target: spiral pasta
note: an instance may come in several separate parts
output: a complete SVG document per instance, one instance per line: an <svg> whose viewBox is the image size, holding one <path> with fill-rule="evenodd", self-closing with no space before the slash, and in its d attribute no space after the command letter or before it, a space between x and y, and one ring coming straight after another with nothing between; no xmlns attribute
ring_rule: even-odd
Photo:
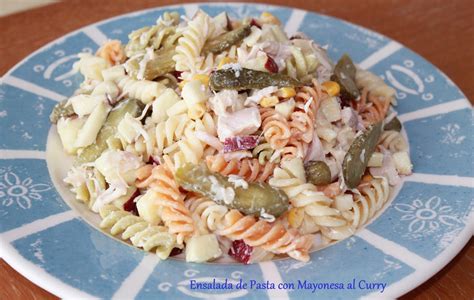
<svg viewBox="0 0 474 300"><path fill-rule="evenodd" d="M185 203L186 207L190 210L199 230L203 234L213 232L218 229L223 220L223 218L229 210L225 205L220 205L209 199L208 198L195 196L194 195L186 199Z"/></svg>
<svg viewBox="0 0 474 300"><path fill-rule="evenodd" d="M206 157L206 162L209 169L213 172L217 172L225 176L230 175L237 175L241 177L245 180L251 182L265 182L272 174L275 164L271 163L260 164L258 159L253 159L245 158L241 160L233 159L227 162L222 154L215 155Z"/></svg>
<svg viewBox="0 0 474 300"><path fill-rule="evenodd" d="M146 165L139 170L140 177L135 185L139 188L148 188L147 194L152 192L158 206L162 207L161 215L160 217L169 229L170 233L177 234L177 243L181 245L185 239L191 237L195 232L194 223L189 211L184 204L184 197L179 190L179 186L175 181L171 172L166 165L159 165L151 168L150 165Z"/></svg>
<svg viewBox="0 0 474 300"><path fill-rule="evenodd" d="M383 206L387 201L389 197L390 192L388 180L384 177L377 177L379 178L374 178L367 184L365 186L359 187L360 194L354 194L354 199L353 214L352 219L350 225L354 228L359 228L370 220Z"/></svg>
<svg viewBox="0 0 474 300"><path fill-rule="evenodd" d="M173 59L176 63L176 71L190 71L195 74L197 66L201 64L204 60L200 55L205 42L212 30L212 23L209 17L203 13L198 13L193 20L189 21L187 27L183 32L183 36L179 38L177 47L176 48L176 55L173 56Z"/></svg>
<svg viewBox="0 0 474 300"><path fill-rule="evenodd" d="M158 123L155 128L156 150L159 153L165 153L164 149L173 145L173 144L184 136L185 130L187 127L192 126L191 120L187 114L180 114L175 116L171 116L165 121Z"/></svg>
<svg viewBox="0 0 474 300"><path fill-rule="evenodd" d="M262 143L255 147L252 151L253 156L257 158L259 163L262 165L271 160L273 162L278 163L280 160L280 155L275 156L274 158L275 149L273 149L269 142L265 143Z"/></svg>
<svg viewBox="0 0 474 300"><path fill-rule="evenodd" d="M396 92L395 89L387 85L383 80L383 79L377 76L371 72L363 69L357 68L355 78L356 86L362 90L365 88L368 92L377 97L382 97L389 100L389 102L395 102L395 96Z"/></svg>
<svg viewBox="0 0 474 300"><path fill-rule="evenodd" d="M285 60L286 73L290 76L298 79L303 82L310 82L315 77L316 69L318 65L318 61L314 54L308 53L304 53L301 48L294 46L290 46L290 57Z"/></svg>
<svg viewBox="0 0 474 300"><path fill-rule="evenodd" d="M130 98L137 99L146 104L150 103L160 95L166 88L165 86L159 83L154 81L144 80L138 80L134 79L126 75L116 78L116 83L121 90L125 94Z"/></svg>
<svg viewBox="0 0 474 300"><path fill-rule="evenodd" d="M281 160L288 160L294 158L304 158L307 152L308 146L309 143L301 140L293 136L292 136L289 141L287 145L282 149L281 150Z"/></svg>
<svg viewBox="0 0 474 300"><path fill-rule="evenodd" d="M390 101L387 101L386 98L376 96L368 92L365 88L362 92L361 99L358 101L352 101L352 107L358 112L361 117L363 121L365 126L379 122L385 119L387 113L390 106Z"/></svg>
<svg viewBox="0 0 474 300"><path fill-rule="evenodd" d="M401 134L402 133L392 130L388 130L390 131L383 131L379 141L379 145L381 145L386 149L393 153L401 151L405 151L409 148L405 140Z"/></svg>
<svg viewBox="0 0 474 300"><path fill-rule="evenodd" d="M183 138L177 143L179 151L173 155L173 159L175 164L175 169L187 163L198 164L203 156L205 147L205 144L203 143L196 137L194 129L188 127L185 131Z"/></svg>
<svg viewBox="0 0 474 300"><path fill-rule="evenodd" d="M102 219L100 226L101 228L106 229L113 235L117 235L121 234L120 238L124 240L129 240L136 247L142 248L146 251L154 251L160 259L164 259L168 258L173 248L178 247L176 235L170 233L166 227L162 226L151 225L142 218L120 209L112 205L105 205L100 210L100 215Z"/></svg>
<svg viewBox="0 0 474 300"><path fill-rule="evenodd" d="M253 247L260 247L265 250L277 254L286 254L295 259L308 262L309 258L308 252L312 245L313 239L312 235L300 235L296 229L286 229L281 222L278 221L272 224L262 220L257 221L254 216L244 216L237 210L233 209L227 213L224 217L222 228L216 231L217 234L227 237L233 240L244 240L245 243Z"/></svg>
<svg viewBox="0 0 474 300"><path fill-rule="evenodd" d="M269 181L270 185L282 189L288 196L292 205L297 208L303 207L305 213L314 219L314 223L320 227L337 227L346 225L346 221L337 209L330 207L332 199L324 195L324 193L317 190L316 186L306 182L303 166L301 159L295 158L290 160L282 162L280 166L274 170L273 176ZM302 224L298 222L292 225L298 227ZM319 228L314 227L315 231Z"/></svg>
<svg viewBox="0 0 474 300"><path fill-rule="evenodd" d="M260 112L261 116L263 132L265 138L270 144L274 149L280 149L284 147L288 142L290 138L291 134L290 128L288 122L282 115L278 113L272 108L260 108Z"/></svg>

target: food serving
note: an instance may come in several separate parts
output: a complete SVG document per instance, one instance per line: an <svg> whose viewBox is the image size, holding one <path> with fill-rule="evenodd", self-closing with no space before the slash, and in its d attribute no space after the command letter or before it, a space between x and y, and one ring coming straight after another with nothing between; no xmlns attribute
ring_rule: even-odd
<svg viewBox="0 0 474 300"><path fill-rule="evenodd" d="M374 74L358 67L347 54L334 63L324 48L301 33L288 37L276 16L264 12L259 18L232 20L224 13L212 17L200 10L193 18L187 19L174 12L163 14L154 25L130 32L128 44L113 39L104 44L95 55L83 53L74 67L85 79L73 96L57 105L50 116L51 122L55 124L65 152L74 157L74 164L64 180L76 198L102 217L101 228L139 248L156 253L162 259L181 254L188 262L205 262L227 257L246 264L287 256L308 262L310 251L348 237L373 218L388 200L392 189L412 170L407 143L401 132L402 126L392 105L396 105L395 90Z"/></svg>

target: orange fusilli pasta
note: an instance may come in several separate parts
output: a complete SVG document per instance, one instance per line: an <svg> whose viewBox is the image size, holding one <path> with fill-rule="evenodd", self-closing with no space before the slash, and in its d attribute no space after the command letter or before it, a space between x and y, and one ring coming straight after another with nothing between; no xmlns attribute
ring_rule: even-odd
<svg viewBox="0 0 474 300"><path fill-rule="evenodd" d="M259 247L276 254L286 254L295 259L308 262L309 258L308 252L312 245L313 239L313 235L300 235L296 229L286 229L280 221L271 224L262 220L256 220L254 216L245 216L237 210L233 209L226 214L223 219L222 229L217 230L216 233L234 240L244 240L245 243L253 247Z"/></svg>
<svg viewBox="0 0 474 300"><path fill-rule="evenodd" d="M167 227L169 227L170 232L177 234L178 243L182 244L185 238L188 238L194 234L195 228L193 220L189 211L184 204L184 195L179 191L179 186L174 179L172 173L166 165L160 165L152 167L150 165L146 165L141 168L137 172L139 176L136 185L139 188L147 188L156 193L156 203L162 207L161 218Z"/></svg>
<svg viewBox="0 0 474 300"><path fill-rule="evenodd" d="M112 65L117 65L124 62L126 58L123 48L120 41L116 40L109 40L97 51L96 55L103 58L107 61Z"/></svg>
<svg viewBox="0 0 474 300"><path fill-rule="evenodd" d="M250 182L256 182L254 181L262 182L266 181L272 174L276 164L271 163L267 163L263 165L259 163L258 159L254 158L245 158L241 160L233 159L227 162L222 154L218 154L216 155L206 157L206 162L209 169L213 172L217 172L225 176L230 175L237 175Z"/></svg>
<svg viewBox="0 0 474 300"><path fill-rule="evenodd" d="M363 90L359 101L352 101L352 107L358 112L361 117L363 121L365 126L379 122L385 119L387 113L390 106L390 101L382 97L378 97L370 94L367 90Z"/></svg>
<svg viewBox="0 0 474 300"><path fill-rule="evenodd" d="M274 149L280 149L284 147L288 142L291 135L290 128L288 122L282 115L278 113L272 108L260 108L260 112L261 116L263 133L265 138L270 144Z"/></svg>

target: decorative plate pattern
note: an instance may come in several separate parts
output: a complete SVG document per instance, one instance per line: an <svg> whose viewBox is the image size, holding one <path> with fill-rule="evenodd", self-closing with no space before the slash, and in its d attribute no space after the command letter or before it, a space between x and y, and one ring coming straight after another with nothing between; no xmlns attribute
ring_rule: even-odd
<svg viewBox="0 0 474 300"><path fill-rule="evenodd" d="M473 110L462 92L440 71L428 62L400 44L374 32L334 18L291 8L263 5L241 4L191 4L180 6L159 8L132 13L88 26L58 39L35 52L3 76L0 88L0 233L1 255L7 262L32 281L62 297L178 298L187 296L225 298L244 297L259 299L275 296L294 299L318 296L322 298L372 296L396 297L417 286L441 269L464 245L473 233ZM82 220L77 210L67 205L53 183L54 169L48 168L51 159L47 159L46 148L50 127L48 116L54 104L72 93L79 83L79 75L70 72L72 64L77 60L77 51L92 51L108 38L126 41L128 32L153 22L165 11L176 10L191 17L198 8L212 15L225 10L234 18L257 15L266 10L280 18L289 34L302 31L321 44L327 44L331 58L336 59L346 50L362 66L381 76L397 90L398 111L410 141L411 153L415 174L406 178L396 197L385 211L373 222L354 236L311 255L311 261L303 263L288 259L249 265L193 264L175 260L159 261L156 257L116 241ZM240 280L275 283L276 289L191 290L189 280L204 281L210 278L236 283ZM346 283L356 280L357 288L336 290L326 289L279 289L278 283L297 283L297 279L315 283ZM382 295L374 283L387 283Z"/></svg>

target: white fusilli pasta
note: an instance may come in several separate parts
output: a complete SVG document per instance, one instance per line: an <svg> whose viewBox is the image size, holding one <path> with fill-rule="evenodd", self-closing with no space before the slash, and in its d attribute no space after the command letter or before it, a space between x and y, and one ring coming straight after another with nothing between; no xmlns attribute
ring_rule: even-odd
<svg viewBox="0 0 474 300"><path fill-rule="evenodd" d="M395 96L396 92L395 89L387 85L382 78L379 77L369 71L357 68L355 79L357 87L361 89L366 89L374 96L383 97L393 102L396 102Z"/></svg>
<svg viewBox="0 0 474 300"><path fill-rule="evenodd" d="M384 131L381 136L379 142L379 144L383 146L386 149L393 153L401 151L405 151L409 148L405 140L401 134L402 133L392 130L388 131Z"/></svg>
<svg viewBox="0 0 474 300"><path fill-rule="evenodd" d="M315 226L310 230L317 230L321 227L337 227L346 225L346 220L342 218L340 213L337 209L330 207L332 199L324 195L324 192L319 192L313 184L307 183L303 166L302 160L298 158L294 158L282 162L279 167L274 170L273 176L269 181L270 185L282 189L288 196L292 205L297 208L304 208L305 214L313 217ZM301 226L301 223L295 225L297 228Z"/></svg>
<svg viewBox="0 0 474 300"><path fill-rule="evenodd" d="M121 234L120 238L124 240L129 240L136 247L142 248L146 251L154 251L160 259L167 259L173 248L178 247L176 240L176 235L170 233L168 229L164 226L151 225L142 218L120 209L112 205L106 205L101 208L100 213L102 220L100 224L101 228L106 229L113 235L117 235Z"/></svg>
<svg viewBox="0 0 474 300"><path fill-rule="evenodd" d="M89 79L103 81L102 71L108 68L109 66L108 62L104 59L100 57L94 56L88 53L83 53L79 54L80 60L74 64L74 69L80 72L84 76L86 80Z"/></svg>
<svg viewBox="0 0 474 300"><path fill-rule="evenodd" d="M179 38L177 47L176 48L176 55L173 56L173 59L176 63L176 71L191 71L191 73L196 73L196 68L205 60L201 56L201 51L203 46L212 30L212 23L208 15L202 13L198 13L193 20L190 20L187 27L183 30L183 36Z"/></svg>
<svg viewBox="0 0 474 300"><path fill-rule="evenodd" d="M158 82L146 80L137 80L125 75L116 78L116 82L117 86L121 89L122 93L127 95L130 99L131 98L139 100L145 104L151 103L155 99L167 88Z"/></svg>
<svg viewBox="0 0 474 300"><path fill-rule="evenodd" d="M191 212L194 220L200 233L203 234L213 232L219 228L219 224L221 223L224 216L229 210L226 206L217 204L213 201L207 198L202 197L193 196L185 200L185 205Z"/></svg>
<svg viewBox="0 0 474 300"><path fill-rule="evenodd" d="M387 201L389 197L390 192L388 180L384 177L380 177L378 178L373 178L366 186L359 188L361 194L354 194L354 199L353 216L351 222L351 226L354 228L359 228L370 220L383 206Z"/></svg>

